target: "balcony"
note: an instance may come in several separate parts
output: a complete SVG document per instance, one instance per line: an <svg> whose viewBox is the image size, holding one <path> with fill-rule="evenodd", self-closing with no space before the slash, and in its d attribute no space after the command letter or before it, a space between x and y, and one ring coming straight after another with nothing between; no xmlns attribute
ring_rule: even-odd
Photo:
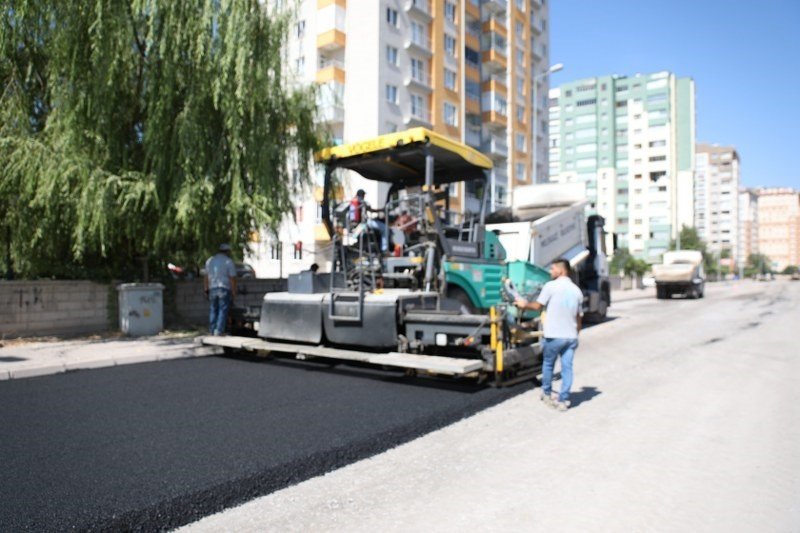
<svg viewBox="0 0 800 533"><path fill-rule="evenodd" d="M426 72L418 70L416 71L412 70L410 76L405 79L405 84L408 88L412 86L427 91L432 91L432 85L431 76Z"/></svg>
<svg viewBox="0 0 800 533"><path fill-rule="evenodd" d="M344 121L344 106L337 104L328 104L326 105L322 105L318 107L319 115L322 122L333 125L336 124L342 124Z"/></svg>
<svg viewBox="0 0 800 533"><path fill-rule="evenodd" d="M316 81L319 83L325 83L331 81L333 81L344 84L345 80L345 74L344 63L340 61L326 58L320 58L316 75Z"/></svg>
<svg viewBox="0 0 800 533"><path fill-rule="evenodd" d="M496 14L502 13L507 10L507 0L487 0L483 5L488 12Z"/></svg>
<svg viewBox="0 0 800 533"><path fill-rule="evenodd" d="M405 48L410 51L416 51L428 56L432 56L432 50L431 41L428 36L412 33L406 40L404 44Z"/></svg>
<svg viewBox="0 0 800 533"><path fill-rule="evenodd" d="M488 140L483 143L482 151L491 157L496 158L506 158L508 155L508 148L506 140L503 138L495 135L491 135Z"/></svg>
<svg viewBox="0 0 800 533"><path fill-rule="evenodd" d="M407 12L411 13L415 13L423 16L428 21L432 20L432 13L430 4L428 0L406 0L404 8Z"/></svg>
<svg viewBox="0 0 800 533"><path fill-rule="evenodd" d="M417 108L412 107L410 114L404 121L406 125L410 127L417 126L432 127L431 114L427 109Z"/></svg>
<svg viewBox="0 0 800 533"><path fill-rule="evenodd" d="M346 44L346 36L344 32L338 29L332 29L322 33L317 36L317 49L324 51L331 51L343 49Z"/></svg>
<svg viewBox="0 0 800 533"><path fill-rule="evenodd" d="M490 46L482 51L482 56L483 66L487 68L490 72L497 72L507 70L507 49L505 46L501 46L495 43L491 43Z"/></svg>
<svg viewBox="0 0 800 533"><path fill-rule="evenodd" d="M480 19L480 0L467 0L465 6L466 14L470 17L474 19Z"/></svg>

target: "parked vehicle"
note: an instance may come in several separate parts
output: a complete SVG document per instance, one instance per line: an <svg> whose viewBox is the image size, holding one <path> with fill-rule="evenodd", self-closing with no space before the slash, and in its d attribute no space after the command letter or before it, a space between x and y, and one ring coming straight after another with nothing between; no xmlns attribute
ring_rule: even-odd
<svg viewBox="0 0 800 533"><path fill-rule="evenodd" d="M663 253L663 263L652 267L656 285L656 294L658 299L670 298L677 293L690 298L704 298L705 276L703 265L703 256L700 251L692 250L680 250Z"/></svg>

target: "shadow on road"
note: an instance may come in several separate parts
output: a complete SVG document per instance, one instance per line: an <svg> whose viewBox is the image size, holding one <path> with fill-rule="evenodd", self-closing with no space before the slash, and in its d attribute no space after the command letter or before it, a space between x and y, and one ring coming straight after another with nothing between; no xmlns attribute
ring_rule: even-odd
<svg viewBox="0 0 800 533"><path fill-rule="evenodd" d="M620 317L614 316L607 316L602 319L596 319L584 321L582 325L582 329L586 329L602 324L606 323L611 322L619 318Z"/></svg>
<svg viewBox="0 0 800 533"><path fill-rule="evenodd" d="M344 376L348 376L400 385L444 390L461 393L472 394L478 393L492 387L486 383L480 384L473 378L444 378L432 376L419 377L408 375L396 370L385 370L368 365L362 365L356 362L343 363L338 361L321 359L305 360L297 360L290 357L260 357L241 352L235 352L223 356L243 361L293 368L300 372L308 372L327 373Z"/></svg>
<svg viewBox="0 0 800 533"><path fill-rule="evenodd" d="M595 387L584 387L579 391L577 391L570 394L571 406L573 408L583 403L591 400L602 393Z"/></svg>

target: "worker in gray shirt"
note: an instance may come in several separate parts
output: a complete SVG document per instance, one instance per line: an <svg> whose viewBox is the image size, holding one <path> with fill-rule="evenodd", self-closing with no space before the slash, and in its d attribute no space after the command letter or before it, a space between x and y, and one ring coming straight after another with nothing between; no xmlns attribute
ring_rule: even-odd
<svg viewBox="0 0 800 533"><path fill-rule="evenodd" d="M569 398L573 377L573 362L575 351L578 346L578 334L581 328L582 316L583 295L579 287L573 283L570 277L571 269L569 262L564 259L558 259L551 265L550 272L552 280L545 284L536 301L531 303L521 298L516 300L515 304L518 308L539 311L545 308L546 312L543 321L544 337L543 341L542 402L565 412L570 405ZM561 374L562 378L560 394L551 396L552 380L555 361L560 355L561 361Z"/></svg>
<svg viewBox="0 0 800 533"><path fill-rule="evenodd" d="M209 301L209 328L211 335L219 336L225 333L226 329L228 312L236 294L236 267L230 256L231 248L229 244L220 244L218 253L208 259L205 264L206 274L204 281L204 291Z"/></svg>

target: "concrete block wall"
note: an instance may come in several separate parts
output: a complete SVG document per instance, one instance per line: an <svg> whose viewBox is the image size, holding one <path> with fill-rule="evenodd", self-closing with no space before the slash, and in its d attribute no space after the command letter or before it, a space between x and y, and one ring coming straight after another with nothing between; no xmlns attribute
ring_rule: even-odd
<svg viewBox="0 0 800 533"><path fill-rule="evenodd" d="M69 336L100 333L119 329L116 284L102 284L89 281L70 281L44 280L40 281L0 281L0 338L44 336ZM164 297L164 323L167 328L194 326L206 326L208 318L208 303L203 292L203 280L178 281L166 287ZM286 290L287 284L286 279L239 279L236 306L260 306L265 293Z"/></svg>
<svg viewBox="0 0 800 533"><path fill-rule="evenodd" d="M0 337L13 337L63 335L74 335L104 332L116 327L109 310L109 285L85 281L63 281L44 280L40 281L0 281Z"/></svg>
<svg viewBox="0 0 800 533"><path fill-rule="evenodd" d="M191 325L207 325L208 317L208 304L203 291L203 283L201 279L191 281L177 281L174 286L174 294L165 294L165 322L168 327L175 327ZM268 292L283 291L287 290L287 281L283 279L243 279L238 281L237 293L235 301L235 306L256 306L260 307L264 294Z"/></svg>

